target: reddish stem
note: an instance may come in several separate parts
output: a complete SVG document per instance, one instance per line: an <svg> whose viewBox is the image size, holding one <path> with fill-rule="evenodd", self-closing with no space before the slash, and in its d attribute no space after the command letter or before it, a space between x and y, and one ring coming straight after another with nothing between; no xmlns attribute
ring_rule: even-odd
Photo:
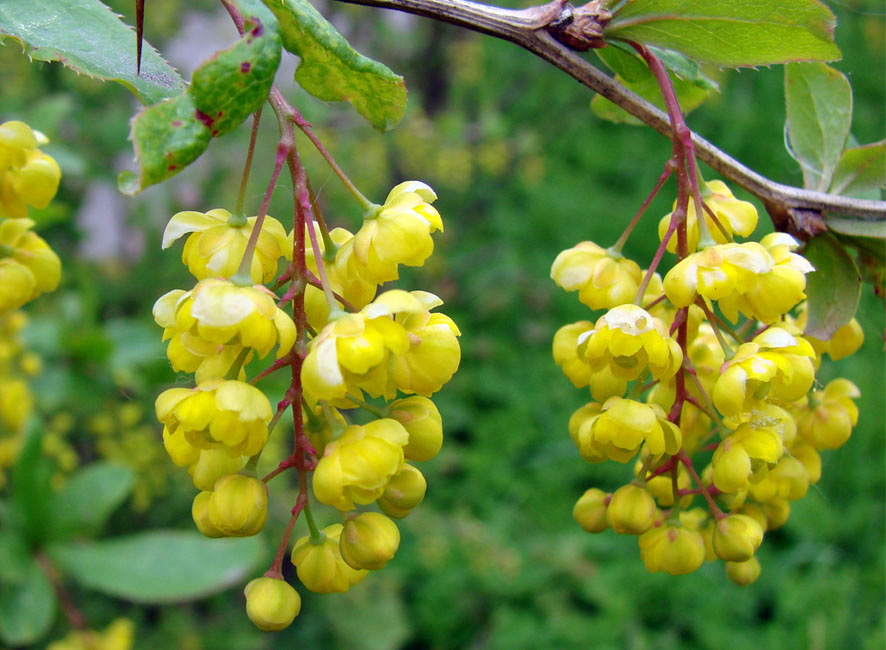
<svg viewBox="0 0 886 650"><path fill-rule="evenodd" d="M292 531L297 520L307 501L307 490L305 474L301 472L299 474L299 492L296 503L291 512L291 516L283 536L280 541L278 548L273 561L269 569L265 572L264 576L277 579L282 579L282 562L287 550L288 544Z"/></svg>
<svg viewBox="0 0 886 650"><path fill-rule="evenodd" d="M631 233L648 207L663 185L673 172L674 168L672 159L669 159L665 165L665 167L653 189L642 204L622 234L612 248L620 252L627 241Z"/></svg>
<svg viewBox="0 0 886 650"><path fill-rule="evenodd" d="M262 111L261 106L254 114L249 144L240 187L235 208L235 214L242 213L245 194L251 169Z"/></svg>
<svg viewBox="0 0 886 650"><path fill-rule="evenodd" d="M684 450L681 449L678 453L677 456L680 461L686 468L692 479L697 485L700 492L707 502L710 510L716 521L726 516L713 500L712 495L712 491L707 488L704 484L694 468L691 460Z"/></svg>

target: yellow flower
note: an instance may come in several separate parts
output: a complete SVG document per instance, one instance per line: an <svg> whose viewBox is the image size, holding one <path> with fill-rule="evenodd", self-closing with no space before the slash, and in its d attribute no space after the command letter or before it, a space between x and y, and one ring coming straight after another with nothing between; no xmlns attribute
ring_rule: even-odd
<svg viewBox="0 0 886 650"><path fill-rule="evenodd" d="M634 484L628 484L619 488L613 493L606 512L609 525L616 533L623 534L639 535L647 531L653 526L657 511L653 497L646 489Z"/></svg>
<svg viewBox="0 0 886 650"><path fill-rule="evenodd" d="M328 234L337 247L333 263L325 260L326 248L318 231L316 235L320 254L325 261L324 268L332 291L340 296L357 309L361 309L373 300L379 284L363 276L364 270L353 257L353 234L342 228L335 228ZM329 308L323 290L308 284L305 290L305 309L309 324L318 332L329 322ZM306 267L319 278L317 256L306 233Z"/></svg>
<svg viewBox="0 0 886 650"><path fill-rule="evenodd" d="M211 538L220 538L225 536L225 533L218 529L212 522L209 516L209 506L212 495L212 491L201 491L195 497L192 503L192 517L198 530L205 536Z"/></svg>
<svg viewBox="0 0 886 650"><path fill-rule="evenodd" d="M636 305L626 304L611 309L597 321L594 329L579 336L579 355L585 358L594 373L607 367L615 377L625 380L636 380L648 369L655 379L668 379L674 375L682 363L682 351L676 341L670 337L664 324Z"/></svg>
<svg viewBox="0 0 886 650"><path fill-rule="evenodd" d="M703 201L716 217L726 234L715 224L709 213L705 210L705 219L708 230L714 241L720 244L731 242L735 233L745 237L753 233L758 221L758 213L753 204L736 199L725 183L719 180L714 180L703 184L700 188ZM688 252L697 251L699 240L699 229L694 200L690 195L686 219ZM662 240L668 228L672 212L662 218L659 224L659 238ZM673 254L676 250L677 238L674 234L668 242L667 250Z"/></svg>
<svg viewBox="0 0 886 650"><path fill-rule="evenodd" d="M861 396L859 389L850 380L839 378L828 383L824 390L816 390L810 395L807 405L797 413L797 425L799 434L816 449L836 449L846 442L851 434L852 428L856 425L859 413L858 408L852 400Z"/></svg>
<svg viewBox="0 0 886 650"><path fill-rule="evenodd" d="M751 411L762 409L764 400L779 400L785 403L793 402L803 397L811 388L814 378L814 349L804 338L793 336L780 327L771 327L750 341L740 346L731 360L726 363L715 383L712 395L715 406L727 419L727 425L747 420Z"/></svg>
<svg viewBox="0 0 886 650"><path fill-rule="evenodd" d="M220 478L216 483L209 501L208 515L212 525L227 536L240 537L255 535L263 529L267 515L267 487L259 479L241 474L234 474Z"/></svg>
<svg viewBox="0 0 886 650"><path fill-rule="evenodd" d="M40 236L30 231L35 223L29 219L8 219L0 222L0 313L15 309L42 293L52 291L58 286L61 274L61 264L58 257Z"/></svg>
<svg viewBox="0 0 886 650"><path fill-rule="evenodd" d="M393 557L399 547L400 537L399 530L394 522L384 515L373 512L365 512L347 520L344 525L340 540L340 551L343 559L353 568L358 569L377 570L383 568Z"/></svg>
<svg viewBox="0 0 886 650"><path fill-rule="evenodd" d="M10 379L0 379L0 422L5 430L12 433L18 433L22 432L26 423L32 412L34 400L26 382L20 379L8 378Z"/></svg>
<svg viewBox="0 0 886 650"><path fill-rule="evenodd" d="M134 642L134 624L131 620L124 618L117 618L102 633L91 630L73 631L62 640L53 642L47 646L47 650L131 650Z"/></svg>
<svg viewBox="0 0 886 650"><path fill-rule="evenodd" d="M611 495L597 488L589 488L577 501L573 509L573 518L586 532L597 533L606 530L608 526L606 512Z"/></svg>
<svg viewBox="0 0 886 650"><path fill-rule="evenodd" d="M404 454L407 459L415 461L426 461L436 456L442 446L443 441L442 418L435 404L429 399L422 396L412 396L391 402L391 417L400 422L409 434L409 441L404 447Z"/></svg>
<svg viewBox="0 0 886 650"><path fill-rule="evenodd" d="M343 528L342 524L334 524L322 529L323 540L315 545L308 536L298 539L291 552L291 561L296 566L299 579L306 588L315 593L343 593L348 591L350 587L359 583L367 574L368 570L355 570L345 562L341 555L339 543Z"/></svg>
<svg viewBox="0 0 886 650"><path fill-rule="evenodd" d="M429 396L441 389L451 378L459 367L461 356L460 347L457 338L461 333L452 319L441 313L431 313L430 310L442 304L442 300L433 294L421 291L410 292L425 308L421 311L402 311L396 315L396 322L402 326L408 335L409 347L405 352L394 354L389 364L391 381L403 392Z"/></svg>
<svg viewBox="0 0 886 650"><path fill-rule="evenodd" d="M164 424L164 442L174 462L181 465L197 462L196 452L200 449L208 449L222 447L233 456L252 456L262 450L268 438L268 426L273 414L269 401L259 389L240 381L214 379L205 382L192 389L174 388L165 391L156 399L156 413L159 421Z"/></svg>
<svg viewBox="0 0 886 650"><path fill-rule="evenodd" d="M392 189L383 205L365 217L364 223L354 237L353 256L365 269L364 276L379 283L399 278L397 267L400 263L409 266L421 266L433 251L432 231L443 230L442 221L438 212L430 205L437 197L430 187L418 181L408 181L398 185Z"/></svg>
<svg viewBox="0 0 886 650"><path fill-rule="evenodd" d="M579 300L592 309L607 309L632 302L642 281L643 273L637 264L618 253L604 249L591 241L584 241L569 249L562 251L552 264L550 275L556 284L567 291L579 291Z"/></svg>
<svg viewBox="0 0 886 650"><path fill-rule="evenodd" d="M759 547L763 538L763 530L756 520L746 515L738 514L731 514L717 521L714 526L713 545L715 552L721 559L734 562L743 562L751 558Z"/></svg>
<svg viewBox="0 0 886 650"><path fill-rule="evenodd" d="M426 480L419 470L406 462L398 474L393 477L377 502L380 509L388 516L399 519L406 516L422 502L426 491Z"/></svg>
<svg viewBox="0 0 886 650"><path fill-rule="evenodd" d="M55 160L38 149L38 145L48 142L43 135L21 122L11 121L0 125L0 215L15 218L27 218L29 205L39 208L45 208L56 193L61 176L61 172Z"/></svg>
<svg viewBox="0 0 886 650"><path fill-rule="evenodd" d="M638 542L642 559L648 571L653 573L660 571L674 575L681 575L690 573L696 570L703 564L705 557L705 545L703 535L696 530L692 530L683 526L670 524L652 528L638 537Z"/></svg>
<svg viewBox="0 0 886 650"><path fill-rule="evenodd" d="M239 287L227 280L208 278L198 282L192 291L174 290L159 298L154 307L155 320L161 324L174 322L174 328L164 324L165 329L189 334L209 344L220 345L237 345L254 348L260 357L266 356L274 346L278 345L277 358L284 356L292 347L296 338L296 328L291 318L276 305L276 296L263 286ZM172 335L165 331L164 338L168 338Z"/></svg>
<svg viewBox="0 0 886 650"><path fill-rule="evenodd" d="M636 455L644 443L650 454L654 456L677 453L681 446L682 436L679 428L667 420L664 412L657 404L649 405L618 397L613 397L605 402L599 414L586 419L580 426L577 433L577 443L582 456L589 460L601 457L625 463Z"/></svg>
<svg viewBox="0 0 886 650"><path fill-rule="evenodd" d="M726 575L730 581L740 586L746 586L755 582L759 577L761 573L761 568L760 563L756 556L753 556L742 562L725 561Z"/></svg>
<svg viewBox="0 0 886 650"><path fill-rule="evenodd" d="M593 330L593 324L589 321L581 321L562 326L555 334L553 340L553 359L577 389L589 385L591 374L591 368L584 359L578 356L577 348L579 336L585 332Z"/></svg>
<svg viewBox="0 0 886 650"><path fill-rule="evenodd" d="M182 236L191 232L183 248L182 261L198 280L213 277L229 278L237 272L257 217L244 218L241 223L231 221L231 213L223 209L213 209L205 213L190 211L179 212L170 219L163 234L162 248L166 249ZM250 273L254 283L267 283L275 277L280 257L291 258L292 247L282 223L266 214L253 256Z"/></svg>
<svg viewBox="0 0 886 650"><path fill-rule="evenodd" d="M714 485L723 493L733 493L747 486L755 472L766 471L770 466L774 466L784 453L783 441L776 429L771 427L756 426L751 422L743 424L731 435L723 439L718 446L712 459Z"/></svg>
<svg viewBox="0 0 886 650"><path fill-rule="evenodd" d="M301 609L301 599L296 590L283 580L263 576L252 580L245 586L244 591L246 602L247 615L258 628L264 631L281 631L290 625Z"/></svg>
<svg viewBox="0 0 886 650"><path fill-rule="evenodd" d="M366 505L381 497L392 478L400 472L404 463L403 448L410 436L400 423L393 419L387 418L372 421L365 425L351 425L335 440L327 444L324 455L319 461L313 475L314 494L319 501L343 511L352 510L356 504Z"/></svg>

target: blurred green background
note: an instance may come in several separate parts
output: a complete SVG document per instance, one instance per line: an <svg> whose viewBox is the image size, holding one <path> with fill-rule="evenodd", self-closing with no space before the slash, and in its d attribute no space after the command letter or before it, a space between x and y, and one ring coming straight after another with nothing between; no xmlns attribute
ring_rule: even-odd
<svg viewBox="0 0 886 650"><path fill-rule="evenodd" d="M442 454L422 467L429 483L427 499L401 526L403 540L396 560L345 595L315 596L302 589L303 611L291 628L279 634L260 634L245 616L240 588L178 607L143 607L70 586L93 628L104 627L114 616L130 616L138 625L136 648L231 649L292 647L364 649L411 648L883 648L886 637L884 618L885 499L883 305L866 285L858 315L868 337L861 353L840 363L824 362L819 378L850 377L862 390L860 423L843 449L823 453L823 479L794 505L788 525L768 535L759 554L764 575L747 589L731 585L718 562L682 578L646 573L633 539L583 533L571 518L572 505L587 487L613 488L629 480L630 468L613 463L592 466L582 461L568 436L566 422L587 394L573 387L551 360L550 339L560 325L590 317L586 308L548 279L556 253L586 238L610 246L655 182L670 151L669 142L649 129L608 124L589 112L590 90L512 45L413 17L328 2L319 7L358 48L406 77L410 95L408 116L392 133L381 137L347 107L321 104L291 83L294 60L289 55L277 80L365 194L380 203L393 183L417 177L436 188L446 229L425 268L404 273L399 287L435 291L462 330L462 368L437 397L447 436ZM85 462L100 456L127 460L140 471L135 498L113 517L106 535L162 526L189 528L193 486L166 458L152 414L153 397L165 386L186 381L169 370L150 310L158 295L193 282L180 261L180 244L162 253L159 239L167 219L178 210L233 206L249 127L212 144L206 155L176 178L131 200L116 194L115 175L132 162L127 127L137 103L121 86L99 84L55 65L30 65L14 44L0 48L0 119L23 119L50 136L49 151L65 170L59 197L37 216L39 230L64 259L63 287L29 306L28 345L43 357L45 370L33 383L40 410L53 432L61 474L74 453ZM722 93L691 114L689 125L753 169L779 182L802 184L800 171L783 147L782 68L722 73ZM862 144L883 138L886 68L883 3L847 0L829 3L839 19L836 37L855 96L853 134ZM235 33L216 3L203 0L187 3L148 3L146 35L186 76L206 56L235 40ZM298 141L328 221L356 230L361 212L305 140ZM655 227L675 196L668 185L624 250L643 266L657 244ZM276 126L265 116L246 205L256 211L273 161ZM280 479L272 483L273 520L265 532L269 561L296 493ZM286 223L292 218L286 184L276 189L270 213ZM133 22L131 1L108 3ZM267 382L273 400L282 396L283 385ZM60 619L52 638L67 633Z"/></svg>

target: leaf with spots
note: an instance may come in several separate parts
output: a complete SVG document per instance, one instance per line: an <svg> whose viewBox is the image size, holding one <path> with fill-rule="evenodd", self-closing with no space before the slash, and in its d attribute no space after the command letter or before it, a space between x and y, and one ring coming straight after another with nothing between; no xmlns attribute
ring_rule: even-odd
<svg viewBox="0 0 886 650"><path fill-rule="evenodd" d="M115 81L125 86L145 104L152 104L168 97L173 97L184 92L185 83L176 71L149 45L145 49L140 74L137 73L136 51L137 45L136 33L98 0L3 0L0 4L0 41L10 38L20 42L26 54L34 60L61 63L78 73L104 81Z"/></svg>
<svg viewBox="0 0 886 650"><path fill-rule="evenodd" d="M229 133L260 107L268 97L280 59L282 50L275 17L260 2L240 0L238 4L246 20L244 37L231 47L217 53L198 68L186 93L143 109L133 119L130 138L134 145L139 173L123 172L118 180L121 191L131 195L173 176L199 157L207 148L211 139Z"/></svg>
<svg viewBox="0 0 886 650"><path fill-rule="evenodd" d="M839 59L841 55L833 40L835 17L824 3L814 0L660 0L628 0L622 4L604 30L604 38L632 41L677 51L699 62L717 66L736 67L767 65L801 61L826 61Z"/></svg>
<svg viewBox="0 0 886 650"><path fill-rule="evenodd" d="M406 106L406 89L404 80L384 65L362 55L353 49L348 41L306 0L263 0L280 21L280 30L284 48L302 58L294 78L307 92L324 101L347 101L378 130L384 132L394 127L404 115Z"/></svg>

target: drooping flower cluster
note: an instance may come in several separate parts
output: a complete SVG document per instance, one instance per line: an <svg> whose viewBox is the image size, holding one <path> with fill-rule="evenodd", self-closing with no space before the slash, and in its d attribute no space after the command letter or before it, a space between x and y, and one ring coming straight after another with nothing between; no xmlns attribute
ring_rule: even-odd
<svg viewBox="0 0 886 650"><path fill-rule="evenodd" d="M594 322L585 320L563 326L553 337L553 358L576 387L589 387L593 400L577 410L569 420L569 432L581 456L591 463L635 461L632 481L610 493L591 487L576 503L573 516L587 532L599 533L611 527L616 533L638 536L640 554L648 570L679 574L695 571L706 561L723 559L729 579L743 585L755 581L762 570L755 554L766 532L784 525L790 513L790 502L802 497L821 475L820 450L837 448L847 440L858 417L858 389L846 379L833 380L823 390L812 390L821 353L840 359L858 350L864 337L854 318L825 342L804 335L806 274L815 269L797 252L798 242L785 233L772 233L758 242L732 243L733 234L749 235L758 221L752 204L735 200L724 184L717 180L702 186L707 230L703 233L690 200L684 235L689 252L657 283L655 273L641 297L641 267L617 253L587 241L561 253L553 263L550 276L566 291L579 290L579 300L591 308L608 310ZM658 226L662 239L669 232L671 214ZM675 252L676 236L661 245ZM708 510L692 505L703 496ZM705 464L700 472L695 469L693 456ZM747 320L733 328L741 315Z"/></svg>
<svg viewBox="0 0 886 650"><path fill-rule="evenodd" d="M393 520L407 516L423 499L427 483L415 463L434 458L443 443L442 419L430 397L452 377L460 362L459 330L450 317L434 311L443 301L428 292L391 289L376 296L380 284L398 278L398 265L421 266L434 249L431 234L444 226L432 204L436 194L424 183L408 182L394 187L383 205L370 207L356 235L339 227L327 233L322 223L305 228L304 332L297 331L296 320L281 309L278 296L261 283L272 283L282 258L293 263L284 273L284 281L296 275L294 232L287 234L277 220L234 215L223 209L175 214L164 233L163 247L188 234L181 258L198 281L191 290L172 290L154 303L154 316L168 342L167 355L173 369L196 374L194 388L169 388L156 399L156 413L163 426L163 444L175 464L186 468L199 492L191 509L197 529L209 537L256 535L266 522L269 495L264 482L290 466L309 473L315 500L340 512L344 522L317 529L308 505L302 505L311 533L296 542L290 556L304 587L319 593L344 592L392 559L399 545L399 530ZM263 630L279 630L290 624L301 608L298 593L275 573L249 582L245 591L248 616ZM294 454L277 470L261 481L253 471L279 416L293 401L297 419ZM290 364L299 369L276 414L264 392L247 381L245 366L252 358L264 358L275 349L277 359L269 371ZM359 407L378 418L361 424L351 423L349 411ZM382 512L355 510L375 503ZM242 261L253 246L252 260Z"/></svg>
<svg viewBox="0 0 886 650"><path fill-rule="evenodd" d="M28 218L29 207L45 208L57 192L61 173L56 161L37 147L48 142L44 136L19 120L0 123L0 488L5 484L4 470L16 461L22 441L22 434L33 407L33 399L27 380L40 372L42 365L39 357L25 348L20 335L27 322L27 316L18 309L43 293L55 290L59 283L61 274L60 260L45 241L33 231L36 222ZM57 451L70 455L70 449L60 447Z"/></svg>

